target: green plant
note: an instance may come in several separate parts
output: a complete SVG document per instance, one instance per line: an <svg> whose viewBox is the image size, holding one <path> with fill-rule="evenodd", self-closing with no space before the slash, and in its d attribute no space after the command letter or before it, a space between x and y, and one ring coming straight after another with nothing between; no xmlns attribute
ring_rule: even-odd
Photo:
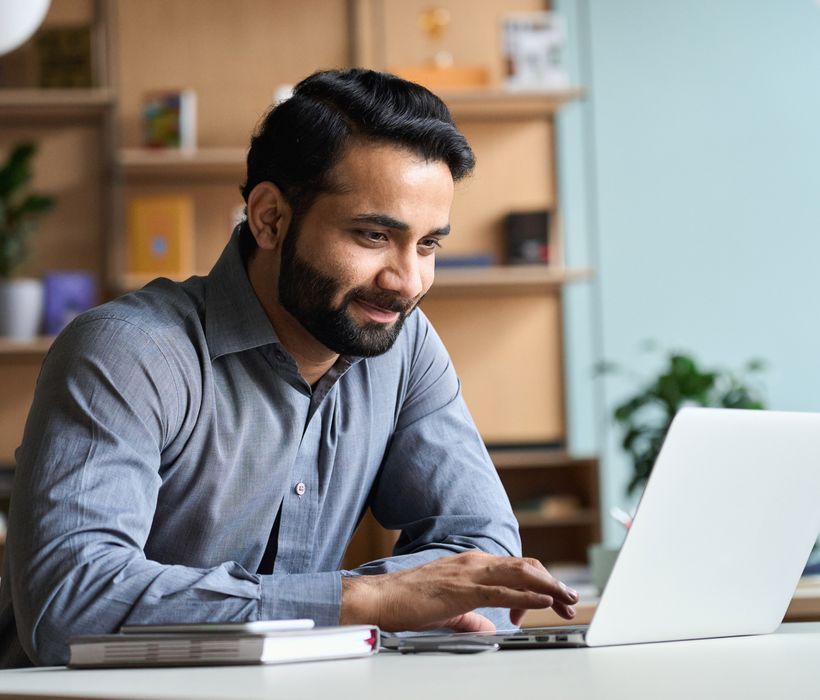
<svg viewBox="0 0 820 700"><path fill-rule="evenodd" d="M664 365L655 377L643 379L641 389L614 408L613 417L623 433L621 444L629 456L633 467L633 475L627 487L627 494L631 494L647 481L671 422L678 410L685 406L699 406L750 409L764 409L764 403L760 389L751 383L750 378L765 369L765 363L758 359L749 361L740 372L718 369L703 369L690 354L673 351L666 354ZM601 373L626 373L619 367L610 363L602 363L598 368Z"/></svg>
<svg viewBox="0 0 820 700"><path fill-rule="evenodd" d="M54 199L47 195L30 192L29 188L32 177L31 161L36 151L36 145L27 142L19 144L13 148L7 160L0 168L0 278L8 278L25 259L28 252L28 240L36 228L38 216L51 209L54 204Z"/></svg>

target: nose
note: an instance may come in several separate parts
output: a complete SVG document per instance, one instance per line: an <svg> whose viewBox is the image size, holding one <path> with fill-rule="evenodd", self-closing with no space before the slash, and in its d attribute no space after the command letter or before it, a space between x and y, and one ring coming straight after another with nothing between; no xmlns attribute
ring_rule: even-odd
<svg viewBox="0 0 820 700"><path fill-rule="evenodd" d="M424 285L421 266L415 248L411 251L397 251L380 272L376 281L379 288L393 293L406 299L414 299L422 293Z"/></svg>

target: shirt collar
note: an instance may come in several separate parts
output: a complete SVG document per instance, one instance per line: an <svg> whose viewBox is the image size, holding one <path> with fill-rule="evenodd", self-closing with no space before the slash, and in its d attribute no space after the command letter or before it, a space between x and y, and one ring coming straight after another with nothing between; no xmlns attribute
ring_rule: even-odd
<svg viewBox="0 0 820 700"><path fill-rule="evenodd" d="M250 283L239 249L239 225L234 230L228 243L207 277L205 305L206 314L205 331L211 359L215 359L226 354L238 352L280 342Z"/></svg>

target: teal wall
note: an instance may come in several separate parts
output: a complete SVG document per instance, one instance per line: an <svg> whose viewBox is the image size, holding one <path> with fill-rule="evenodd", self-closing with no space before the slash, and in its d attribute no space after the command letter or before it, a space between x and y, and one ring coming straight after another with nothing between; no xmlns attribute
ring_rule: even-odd
<svg viewBox="0 0 820 700"><path fill-rule="evenodd" d="M763 381L771 409L820 411L820 176L820 3L808 0L559 0L553 4L569 21L568 59L574 82L586 88L588 97L559 116L559 186L569 265L595 267L596 281L567 291L565 300L570 446L576 451L601 453L603 507L629 504L623 493L629 469L617 447L609 418L610 408L636 384L619 378L593 379L592 367L600 358L628 365L640 374L657 368L657 358L640 350L641 342L651 338L667 348L691 350L704 364L738 368L750 357L762 357L770 364ZM618 526L608 522L607 538L612 541L619 536Z"/></svg>

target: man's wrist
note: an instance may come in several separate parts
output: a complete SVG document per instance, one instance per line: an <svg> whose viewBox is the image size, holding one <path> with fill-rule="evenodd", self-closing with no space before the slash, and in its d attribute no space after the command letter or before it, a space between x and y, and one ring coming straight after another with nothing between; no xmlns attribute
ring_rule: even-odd
<svg viewBox="0 0 820 700"><path fill-rule="evenodd" d="M340 614L340 624L379 624L378 580L383 576L378 576L342 576L342 592Z"/></svg>

